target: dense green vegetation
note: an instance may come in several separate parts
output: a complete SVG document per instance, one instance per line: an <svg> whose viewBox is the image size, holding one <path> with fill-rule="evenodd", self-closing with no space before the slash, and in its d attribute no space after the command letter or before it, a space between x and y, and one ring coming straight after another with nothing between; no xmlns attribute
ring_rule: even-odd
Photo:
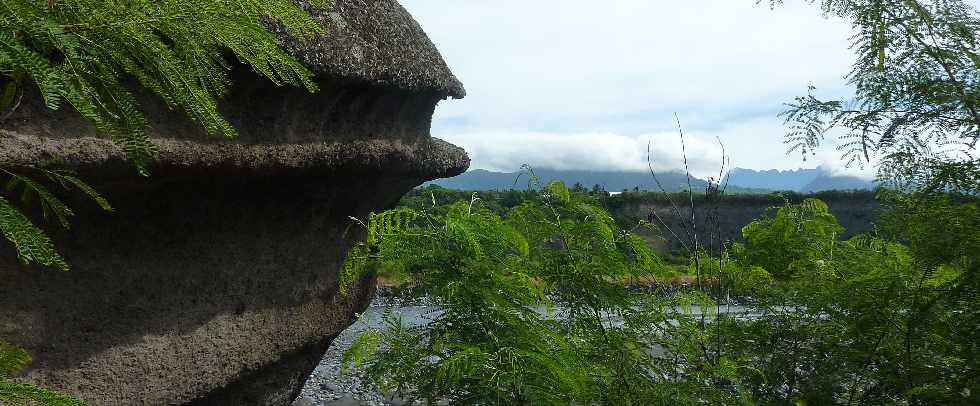
<svg viewBox="0 0 980 406"><path fill-rule="evenodd" d="M412 190L401 199L399 206L417 209L432 205L433 200L436 206L443 205L470 198L473 193L478 193L481 199L491 209L501 215L505 209L514 207L538 194L538 190L530 189L491 191L476 191L444 188L436 185L430 185ZM815 198L823 200L843 200L847 199L862 200L873 198L876 192L868 190L836 190L811 193L802 193L789 191L725 194L724 201L728 204L776 204L784 202L798 203L808 198ZM624 206L634 203L681 201L691 198L687 191L670 193L639 191L625 191L614 196L597 185L590 188L577 184L569 187L570 191L591 196L604 206L614 212ZM695 203L705 204L707 197L702 193L698 193L693 196ZM533 175L532 171L525 175Z"/></svg>
<svg viewBox="0 0 980 406"><path fill-rule="evenodd" d="M649 376L641 371L653 361L629 328L612 326L603 317L610 310L621 310L624 317L640 317L647 313L633 310L636 298L617 280L625 275L642 276L653 273L659 265L655 256L639 238L619 231L611 217L584 195L570 192L561 182L548 183L543 192L508 210L504 219L473 197L430 212L400 209L374 217L368 227L368 239L350 254L344 280L351 281L365 271L375 270L414 282L416 288L436 299L446 311L426 329L411 329L389 316L390 329L363 335L349 354L357 363L373 356L370 372L384 388L400 390L422 399L446 398L469 403L491 401L499 403L566 404L573 400L623 403L639 397L669 397L659 393L647 393ZM558 319L545 318L534 310L539 305L564 316ZM373 353L379 345L387 350Z"/></svg>
<svg viewBox="0 0 980 406"><path fill-rule="evenodd" d="M799 203L810 198L818 199L828 202L853 202L857 204L866 204L875 200L875 192L868 190L842 191L829 191L813 193L801 193L788 191L756 193L725 194L723 198L710 201L705 193L690 194L686 192L667 193L659 192L628 191L612 195L597 185L590 188L577 184L569 188L573 193L587 195L598 205L607 210L621 228L631 228L641 220L650 220L645 212L641 217L637 213L637 209L646 205L660 205L667 206L681 202L689 204L691 200L701 211L710 208L733 208L759 206L763 208L788 203ZM475 192L479 197L482 205L500 216L505 216L508 210L521 204L526 201L538 198L542 191L536 189L485 191L471 191L445 188L435 185L430 185L412 190L401 199L398 206L418 210L441 211L446 206L457 201L470 199ZM666 230L652 230L644 233L664 235ZM534 176L530 171L521 176ZM672 216L676 214L672 211L668 214Z"/></svg>
<svg viewBox="0 0 980 406"><path fill-rule="evenodd" d="M48 108L56 110L68 106L94 124L100 134L110 137L143 175L148 175L148 163L155 157L155 147L147 135L147 125L137 94L149 92L164 101L169 108L182 111L211 135L235 136L235 130L217 109L217 102L230 88L229 71L237 64L249 65L256 73L278 85L299 85L311 91L318 89L309 70L279 46L279 37L265 25L272 21L302 39L326 30L305 10L290 0L192 0L156 1L146 0L109 2L93 0L0 0L0 120L19 107L23 98L38 92ZM101 206L110 211L110 204L74 174L47 162L39 162L32 168L0 167L0 183L4 183L6 196L0 195L0 230L24 264L36 264L66 270L70 268L36 222L39 217L67 228L73 213L57 195L63 191L78 191L90 196ZM18 405L30 400L48 405L72 405L81 403L31 385L11 382L11 374L31 359L16 347L0 341L0 403ZM315 0L315 7L327 7L327 0Z"/></svg>
<svg viewBox="0 0 980 406"><path fill-rule="evenodd" d="M885 209L877 230L842 241L842 228L820 199L785 202L742 229L744 244L712 239L712 230L686 230L690 272L697 282L689 291L635 292L623 288L621 276L664 276L667 266L637 240L631 228L657 226L641 222L622 230L600 203L604 195L551 182L536 192L491 195L485 202L478 194L445 206L452 193L426 189L430 201L409 198L409 207L374 216L367 224L369 239L353 251L345 268L345 282L369 271L399 277L446 309L432 324L409 328L390 315L387 329L363 334L348 353L346 362L360 368L382 388L410 398L468 404L980 404L980 167L975 148L980 135L980 64L977 11L957 0L813 0L827 13L850 20L858 33L853 39L858 58L849 77L856 90L852 101L822 101L812 94L797 99L784 115L791 130L787 140L793 149L809 155L833 127L846 130L842 152L858 165L878 162L880 189L876 196ZM719 199L717 191L707 190L702 199L694 199L695 190L677 200L682 211ZM752 298L745 307L734 304L733 296Z"/></svg>
<svg viewBox="0 0 980 406"><path fill-rule="evenodd" d="M691 258L689 272L698 277L698 288L674 293L629 291L621 281L626 277L658 279L669 275L670 269L632 233L621 230L593 196L552 183L498 215L477 196L446 205L430 204L417 210L402 208L375 216L367 226L369 239L350 254L343 280L350 281L369 271L407 282L413 293L434 299L446 311L430 325L409 328L390 315L387 329L364 334L349 352L347 361L366 368L367 375L387 390L398 390L406 397L471 404L691 404L707 402L734 403L903 403L968 404L978 401L977 328L977 256L980 251L980 213L976 200L956 202L883 192L881 198L905 214L890 219L879 235L861 235L842 242L837 236L842 230L820 199L784 204L743 229L745 241L714 252L708 248ZM751 306L732 308L735 295L752 297ZM933 223L931 230L917 223Z"/></svg>

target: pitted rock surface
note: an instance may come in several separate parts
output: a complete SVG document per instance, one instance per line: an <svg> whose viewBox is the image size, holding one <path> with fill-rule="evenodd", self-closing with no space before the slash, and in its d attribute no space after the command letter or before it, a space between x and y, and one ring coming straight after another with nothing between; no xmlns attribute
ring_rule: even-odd
<svg viewBox="0 0 980 406"><path fill-rule="evenodd" d="M256 77L249 68L238 67L231 73L234 84L219 109L240 132L235 139L216 139L153 96L141 95L149 134L160 153L147 165L151 176L141 178L120 151L69 106L55 112L44 107L38 94L26 94L19 108L0 123L0 167L18 170L55 166L72 168L110 201L116 210L108 214L80 196L64 196L76 215L70 230L47 227L59 250L73 267L70 273L22 266L10 249L0 249L0 339L22 346L35 358L21 377L77 396L94 405L290 405L334 338L368 305L375 285L370 277L356 282L349 296L339 295L339 270L346 252L364 233L352 220L393 206L404 193L427 180L459 174L470 164L464 150L429 135L434 106L448 97L462 97L465 92L416 22L395 0L333 0L334 10L313 12L329 29L329 34L304 43L283 35L284 45L315 71L320 92L275 86Z"/></svg>

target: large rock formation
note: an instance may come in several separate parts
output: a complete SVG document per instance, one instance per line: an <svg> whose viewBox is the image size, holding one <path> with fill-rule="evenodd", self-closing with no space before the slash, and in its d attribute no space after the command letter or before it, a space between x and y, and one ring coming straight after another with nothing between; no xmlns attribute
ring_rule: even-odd
<svg viewBox="0 0 980 406"><path fill-rule="evenodd" d="M395 0L335 0L331 12L315 12L331 33L305 45L285 37L287 47L314 70L322 91L311 95L300 89L278 88L242 69L234 73L236 86L222 108L242 134L234 140L210 139L179 113L172 112L148 95L146 111L159 152L148 179L140 178L115 148L76 113L49 111L30 96L11 117L0 124L0 166L35 166L56 160L75 169L109 199L117 211L106 214L82 198L71 198L77 217L70 231L53 231L52 236L73 267L70 272L22 267L7 248L0 250L0 339L26 347L35 359L23 377L101 405L165 404L282 405L293 399L331 341L369 301L374 281L361 280L347 298L338 294L338 268L346 251L361 232L349 219L392 206L404 192L426 180L458 174L469 165L464 151L429 135L431 115L440 99L464 97L463 89L415 21Z"/></svg>

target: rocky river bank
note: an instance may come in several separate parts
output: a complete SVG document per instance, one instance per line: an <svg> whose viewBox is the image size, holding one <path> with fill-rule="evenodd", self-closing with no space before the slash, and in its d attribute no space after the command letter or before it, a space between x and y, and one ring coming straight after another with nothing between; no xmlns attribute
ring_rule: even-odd
<svg viewBox="0 0 980 406"><path fill-rule="evenodd" d="M410 403L395 396L385 397L376 386L368 384L362 384L361 377L353 373L341 374L343 352L350 347L359 334L369 329L383 328L383 315L387 309L402 315L404 322L411 325L418 325L431 320L439 314L439 307L426 303L398 304L393 306L391 300L380 294L351 326L336 337L320 363L309 378L293 406L345 406L362 405L369 406L392 405L406 405Z"/></svg>
<svg viewBox="0 0 980 406"><path fill-rule="evenodd" d="M307 381L301 393L292 406L355 406L407 405L411 403L396 396L384 396L378 388L373 385L363 383L360 375L350 371L346 374L341 374L343 353L350 347L359 334L367 330L384 328L384 313L390 311L399 316L406 325L415 326L425 324L433 320L441 314L440 307L424 300L407 302L397 299L380 290L369 306L358 318L356 322L335 338L321 361ZM726 313L736 314L740 317L757 317L758 313L752 309L751 305L733 305L722 307ZM560 308L555 308L553 314L557 317L561 317L562 312ZM701 314L701 309L696 306L692 309L694 315ZM612 322L616 324L615 317L611 317ZM543 307L540 312L545 313Z"/></svg>

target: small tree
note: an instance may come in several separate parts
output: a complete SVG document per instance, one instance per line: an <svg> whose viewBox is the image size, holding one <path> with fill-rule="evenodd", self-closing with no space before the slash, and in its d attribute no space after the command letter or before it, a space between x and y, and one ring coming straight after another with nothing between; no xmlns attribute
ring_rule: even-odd
<svg viewBox="0 0 980 406"><path fill-rule="evenodd" d="M811 86L810 94L798 98L783 115L791 129L785 140L793 151L799 151L804 158L820 146L831 129L840 128L845 131L840 149L851 164L866 164L880 157L880 181L904 189L945 191L952 189L974 193L980 191L980 162L975 154L980 135L980 22L975 10L961 0L806 0L811 3L819 3L824 12L850 20L855 30L851 48L858 56L848 77L856 92L850 101L819 99ZM784 0L770 0L773 7Z"/></svg>
<svg viewBox="0 0 980 406"><path fill-rule="evenodd" d="M431 298L443 310L431 324L408 327L389 313L386 328L362 334L345 354L344 366L366 367L367 376L387 392L398 392L405 397L435 402L443 399L462 404L604 404L613 405L692 404L705 400L732 403L742 396L730 386L744 364L720 355L704 358L703 327L691 318L692 305L715 308L711 299L698 293L667 298L631 291L625 285L629 278L650 280L665 273L665 267L639 236L619 229L607 212L585 193L573 193L560 182L551 182L501 217L484 208L477 197L450 205L448 210L416 211L402 208L372 216L367 226L367 239L349 254L342 279L346 285L367 272L379 272L390 278L408 280L414 294Z"/></svg>
<svg viewBox="0 0 980 406"><path fill-rule="evenodd" d="M906 309L901 313L867 318L870 322L890 321L889 332L899 331L900 343L890 348L887 334L866 359L867 368L879 368L880 375L854 385L876 385L852 392L852 399L866 399L865 393L875 397L868 402L906 399L912 402L975 403L980 389L976 343L980 338L980 330L961 326L976 326L980 291L980 217L976 211L980 189L980 158L977 154L980 127L980 14L961 0L809 0L820 5L824 12L850 20L855 30L852 47L858 57L848 78L856 91L850 102L818 100L812 88L809 95L797 98L784 115L792 130L785 141L805 156L821 145L826 133L836 127L844 130L842 150L851 163L865 164L880 158L878 176L881 183L897 190L878 193L885 207L879 236L890 243L902 242L912 257L890 282L906 290L881 289L877 293L878 303L891 305L897 294L903 301L894 306ZM860 285L840 294L862 297ZM783 1L771 0L772 6Z"/></svg>

